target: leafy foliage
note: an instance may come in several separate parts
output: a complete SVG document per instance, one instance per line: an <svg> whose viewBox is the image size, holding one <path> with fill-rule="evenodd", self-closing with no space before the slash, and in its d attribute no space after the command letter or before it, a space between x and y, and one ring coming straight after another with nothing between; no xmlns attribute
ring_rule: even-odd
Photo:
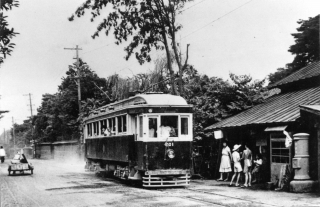
<svg viewBox="0 0 320 207"><path fill-rule="evenodd" d="M272 73L268 76L270 84L274 83L311 63L319 60L319 15L310 18L307 20L302 20L300 19L297 23L301 25L297 29L297 33L292 34L295 40L295 44L289 47L289 52L296 56L292 62L287 64L285 68L278 68L276 72Z"/></svg>
<svg viewBox="0 0 320 207"><path fill-rule="evenodd" d="M76 64L70 65L69 69L66 73L66 77L62 78L62 83L58 87L58 92L55 94L43 94L42 103L38 110L38 114L34 117L35 133L38 138L47 141L78 139L80 135L80 130L81 120L88 111L93 107L98 107L111 102L101 91L106 90L106 79L98 77L96 73L90 69L86 63L80 60L81 80L81 94L83 102L82 103L82 112L79 117L78 96L76 78L77 73L76 68Z"/></svg>
<svg viewBox="0 0 320 207"><path fill-rule="evenodd" d="M6 55L11 55L11 51L12 52L15 45L15 44L11 42L12 38L18 34L14 30L14 28L9 28L9 25L6 19L7 17L8 16L4 16L3 12L0 12L0 60L0 66L4 61L4 59L8 56ZM0 9L1 11L6 10L6 11L10 10L14 7L18 7L19 5L17 0L1 0L0 3Z"/></svg>
<svg viewBox="0 0 320 207"><path fill-rule="evenodd" d="M79 115L77 99L77 85L75 81L76 74L76 65L70 65L66 77L62 78L62 83L59 85L57 94L44 94L41 105L38 109L38 114L34 117L35 135L44 141L50 141L74 139L78 139L81 134L80 129L83 118L89 115L91 111L112 102L127 98L134 92L142 93L147 92L162 92L166 93L170 92L170 75L165 67L166 63L165 59L159 58L155 63L155 69L146 73L137 74L129 78L123 78L116 74L110 76L105 79L97 76L84 61L80 60L82 106L80 115ZM193 66L186 68L183 75L184 97L188 103L194 105L194 126L195 136L200 137L210 136L210 133L204 131L205 128L225 118L238 113L264 101L264 80L260 81L253 81L251 77L246 75L242 76L230 74L231 82L215 77L210 77L199 74Z"/></svg>
<svg viewBox="0 0 320 207"><path fill-rule="evenodd" d="M15 142L17 148L22 148L26 145L29 145L31 140L33 139L32 132L32 119L30 118L31 119L24 120L22 124L14 124ZM10 141L10 145L12 146L14 145L13 141L14 142L12 138ZM13 130L11 130L11 136L13 136Z"/></svg>
<svg viewBox="0 0 320 207"><path fill-rule="evenodd" d="M183 65L177 46L176 37L176 32L182 28L182 25L176 22L176 17L177 13L181 13L183 8L186 3L193 0L160 0L156 1L150 0L131 1L125 0L87 0L83 5L78 8L75 13L78 18L84 15L86 10L91 10L92 17L90 21L94 21L96 17L101 15L101 10L109 5L112 7L109 11L107 17L100 23L92 37L98 37L103 30L107 36L112 29L117 46L124 41L131 41L125 48L126 54L125 58L127 60L134 54L140 64L151 61L150 53L153 48L157 50L165 50L167 59L167 68L171 76L172 93L176 94L175 76L172 64L172 58L170 48L171 47L174 53L174 57L179 69L179 74L182 74L187 65L188 57ZM74 14L69 19L70 21L74 20ZM179 84L181 93L182 90L182 84Z"/></svg>
<svg viewBox="0 0 320 207"><path fill-rule="evenodd" d="M211 132L205 132L204 129L209 126L223 119L236 114L253 106L262 102L264 99L263 93L266 89L263 87L264 81L252 81L251 77L246 75L238 76L230 73L231 82L215 77L209 77L205 75L200 75L193 67L189 67L184 76L185 88L185 97L188 103L194 105L194 127L195 137L200 137L211 136Z"/></svg>

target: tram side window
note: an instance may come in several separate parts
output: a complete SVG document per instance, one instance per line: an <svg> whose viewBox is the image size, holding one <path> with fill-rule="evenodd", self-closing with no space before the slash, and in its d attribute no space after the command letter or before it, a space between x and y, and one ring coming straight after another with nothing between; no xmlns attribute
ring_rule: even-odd
<svg viewBox="0 0 320 207"><path fill-rule="evenodd" d="M139 116L139 137L143 137L143 117L141 116Z"/></svg>
<svg viewBox="0 0 320 207"><path fill-rule="evenodd" d="M162 137L177 137L178 133L178 116L161 116L160 129L161 138Z"/></svg>
<svg viewBox="0 0 320 207"><path fill-rule="evenodd" d="M92 136L92 123L88 123L90 124L87 124L87 132L89 137Z"/></svg>
<svg viewBox="0 0 320 207"><path fill-rule="evenodd" d="M97 121L96 124L96 134L99 135L100 133L99 125L99 121Z"/></svg>
<svg viewBox="0 0 320 207"><path fill-rule="evenodd" d="M149 118L149 137L152 138L156 138L157 136L158 126L157 122L157 118Z"/></svg>
<svg viewBox="0 0 320 207"><path fill-rule="evenodd" d="M123 127L122 122L122 116L118 116L120 117L117 117L118 125L118 132L121 133L122 131L122 125Z"/></svg>
<svg viewBox="0 0 320 207"><path fill-rule="evenodd" d="M105 132L107 128L107 125L106 120L102 120L100 121L100 125L101 135L107 134Z"/></svg>
<svg viewBox="0 0 320 207"><path fill-rule="evenodd" d="M181 117L181 135L188 135L188 118L186 117Z"/></svg>
<svg viewBox="0 0 320 207"><path fill-rule="evenodd" d="M126 132L127 130L126 115L121 116L117 117L118 125L118 131L119 133Z"/></svg>
<svg viewBox="0 0 320 207"><path fill-rule="evenodd" d="M97 134L97 129L96 124L98 123L94 122L93 123L93 135L96 136Z"/></svg>
<svg viewBox="0 0 320 207"><path fill-rule="evenodd" d="M124 115L122 121L123 119L123 132L127 132L127 121L126 117L127 119L126 115Z"/></svg>
<svg viewBox="0 0 320 207"><path fill-rule="evenodd" d="M109 128L112 133L113 134L114 134L116 130L115 121L115 117L108 119Z"/></svg>

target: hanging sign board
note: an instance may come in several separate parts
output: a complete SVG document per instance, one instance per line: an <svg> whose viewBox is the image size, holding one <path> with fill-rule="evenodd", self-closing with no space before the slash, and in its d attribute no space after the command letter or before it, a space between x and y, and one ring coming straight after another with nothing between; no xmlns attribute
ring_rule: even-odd
<svg viewBox="0 0 320 207"><path fill-rule="evenodd" d="M223 137L223 132L220 130L216 131L214 131L214 135L215 139L222 139Z"/></svg>

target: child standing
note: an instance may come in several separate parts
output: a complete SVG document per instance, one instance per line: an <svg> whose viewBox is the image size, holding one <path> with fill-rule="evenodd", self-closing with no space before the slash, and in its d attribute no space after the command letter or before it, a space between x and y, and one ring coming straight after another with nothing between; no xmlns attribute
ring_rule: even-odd
<svg viewBox="0 0 320 207"><path fill-rule="evenodd" d="M252 177L255 179L252 181L253 183L257 182L257 173L259 173L261 165L262 165L263 161L260 154L257 154L256 156L256 160L252 161L254 162L255 166L252 172Z"/></svg>
<svg viewBox="0 0 320 207"><path fill-rule="evenodd" d="M242 167L240 161L240 156L239 151L238 153L240 147L242 146L240 145L234 145L232 156L234 163L234 173L231 181L229 185L231 187L233 184L234 179L237 177L237 179L235 185L237 188L239 185L240 172L242 172Z"/></svg>

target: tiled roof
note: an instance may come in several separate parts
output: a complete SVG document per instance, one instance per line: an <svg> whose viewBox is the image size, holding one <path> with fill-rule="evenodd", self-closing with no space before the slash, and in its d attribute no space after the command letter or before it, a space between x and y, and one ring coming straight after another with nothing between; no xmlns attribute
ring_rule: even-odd
<svg viewBox="0 0 320 207"><path fill-rule="evenodd" d="M276 95L266 99L264 103L255 106L249 109L234 116L230 117L215 124L206 128L207 129L216 129L221 128L242 126L256 124L279 123L286 123L293 122L300 117L300 105L313 105L320 104L320 86L315 87Z"/></svg>
<svg viewBox="0 0 320 207"><path fill-rule="evenodd" d="M282 85L300 80L309 78L317 76L320 76L320 62L315 62L297 71L275 83L268 86L270 88L274 88Z"/></svg>

